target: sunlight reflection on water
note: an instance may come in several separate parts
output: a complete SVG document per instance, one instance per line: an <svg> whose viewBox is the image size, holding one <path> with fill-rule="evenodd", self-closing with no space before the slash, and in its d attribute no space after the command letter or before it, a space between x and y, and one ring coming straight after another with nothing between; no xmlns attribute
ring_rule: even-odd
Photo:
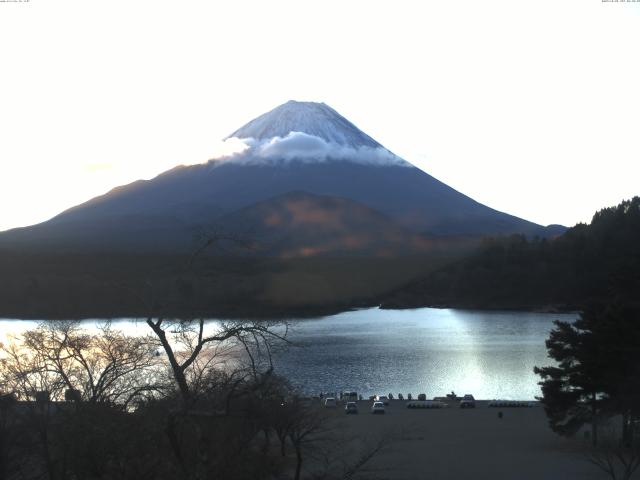
<svg viewBox="0 0 640 480"><path fill-rule="evenodd" d="M298 321L290 337L298 346L281 353L276 360L276 368L304 392L355 390L366 396L371 394L426 393L427 397L442 396L454 389L458 394L471 393L478 398L532 399L541 393L532 367L549 364L544 343L555 319L574 320L576 314L545 314L518 312L488 312L425 308L397 311L370 309L344 313L319 319Z"/></svg>

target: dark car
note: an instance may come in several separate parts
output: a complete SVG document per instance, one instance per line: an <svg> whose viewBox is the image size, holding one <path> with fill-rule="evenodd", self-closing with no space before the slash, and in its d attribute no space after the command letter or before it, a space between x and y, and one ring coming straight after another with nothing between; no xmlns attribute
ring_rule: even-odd
<svg viewBox="0 0 640 480"><path fill-rule="evenodd" d="M357 403L352 401L350 401L346 403L345 409L345 413L348 414L358 414L358 410Z"/></svg>
<svg viewBox="0 0 640 480"><path fill-rule="evenodd" d="M460 408L475 408L476 406L475 398L470 394L465 394L463 398L461 399L460 404Z"/></svg>

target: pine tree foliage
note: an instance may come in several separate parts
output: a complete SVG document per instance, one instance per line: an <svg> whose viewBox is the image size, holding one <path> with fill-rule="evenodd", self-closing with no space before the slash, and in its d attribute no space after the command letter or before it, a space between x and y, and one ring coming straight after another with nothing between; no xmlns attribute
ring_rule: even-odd
<svg viewBox="0 0 640 480"><path fill-rule="evenodd" d="M640 308L615 302L605 306L592 306L584 310L579 319L573 323L557 321L546 344L550 358L556 361L557 365L533 369L541 376L542 400L552 429L561 435L572 435L587 423L592 424L594 444L597 440L596 423L605 418L619 415L623 418L622 438L625 443L632 442L634 425L640 416Z"/></svg>

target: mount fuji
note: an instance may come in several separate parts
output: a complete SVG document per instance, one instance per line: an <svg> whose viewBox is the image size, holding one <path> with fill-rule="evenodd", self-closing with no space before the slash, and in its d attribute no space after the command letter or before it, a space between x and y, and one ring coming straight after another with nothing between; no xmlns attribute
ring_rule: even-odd
<svg viewBox="0 0 640 480"><path fill-rule="evenodd" d="M323 103L290 101L254 119L227 137L245 139L250 138L261 141L287 137L291 132L302 132L307 135L319 138L328 143L357 149L362 147L377 148L383 148L380 144L360 130L354 125L330 107Z"/></svg>
<svg viewBox="0 0 640 480"><path fill-rule="evenodd" d="M550 236L562 232L562 227L545 227L489 208L460 193L395 155L324 103L290 101L251 121L225 139L240 146L237 153L196 165L176 167L150 180L132 182L63 212L45 223L0 233L0 247L75 252L79 251L158 252L180 253L193 249L194 235L203 230L249 233L261 247L258 251L267 255L292 256L357 254L362 255L398 255L421 252L441 239L517 233L528 235Z"/></svg>

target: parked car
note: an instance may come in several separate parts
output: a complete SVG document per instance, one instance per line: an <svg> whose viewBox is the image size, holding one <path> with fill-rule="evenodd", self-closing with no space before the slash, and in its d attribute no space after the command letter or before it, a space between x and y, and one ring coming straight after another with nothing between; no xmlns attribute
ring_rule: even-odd
<svg viewBox="0 0 640 480"><path fill-rule="evenodd" d="M460 408L475 408L476 406L475 398L470 394L465 394L461 400L460 403Z"/></svg>
<svg viewBox="0 0 640 480"><path fill-rule="evenodd" d="M383 402L381 401L375 401L372 406L371 409L371 413L374 414L385 414L385 406Z"/></svg>
<svg viewBox="0 0 640 480"><path fill-rule="evenodd" d="M387 396L383 395L376 395L376 398L375 396L374 401L378 402L382 402L384 405L388 405L389 403L389 399Z"/></svg>
<svg viewBox="0 0 640 480"><path fill-rule="evenodd" d="M357 403L353 401L348 401L345 407L345 413L348 414L358 414L358 408Z"/></svg>
<svg viewBox="0 0 640 480"><path fill-rule="evenodd" d="M337 406L337 402L335 398L331 397L327 397L324 401L324 404L325 408L334 408Z"/></svg>

